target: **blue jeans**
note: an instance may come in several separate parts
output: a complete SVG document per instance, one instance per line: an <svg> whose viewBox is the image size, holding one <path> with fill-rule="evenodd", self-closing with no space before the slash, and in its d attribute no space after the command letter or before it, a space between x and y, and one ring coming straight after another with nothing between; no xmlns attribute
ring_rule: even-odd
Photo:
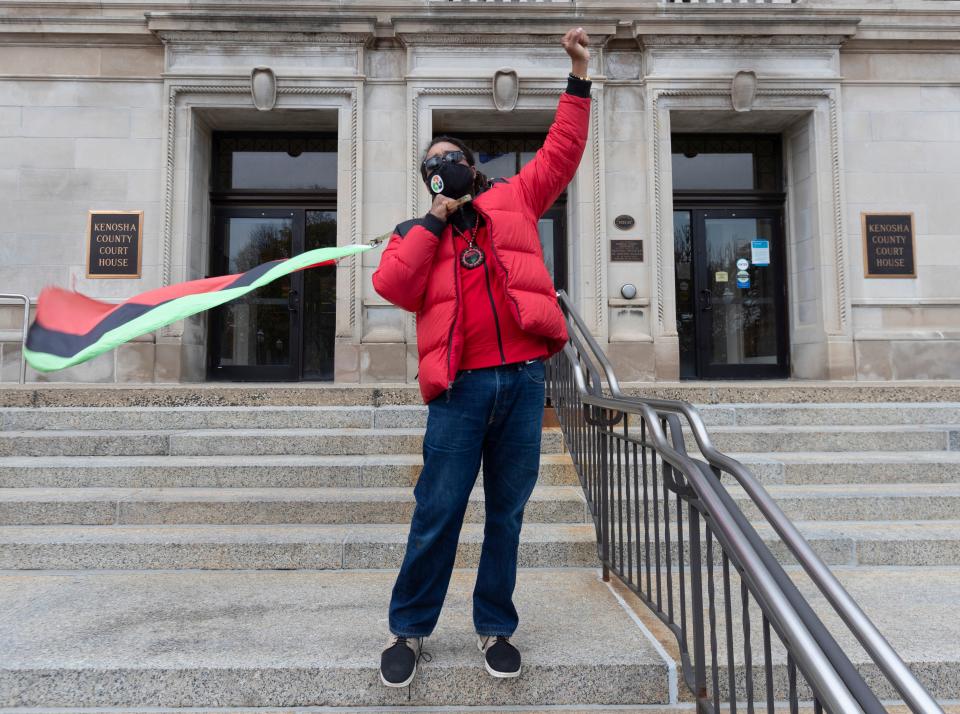
<svg viewBox="0 0 960 714"><path fill-rule="evenodd" d="M545 366L541 359L486 368L458 371L449 396L445 392L429 402L427 427L423 443L424 465L413 493L416 501L404 558L393 590L389 610L389 628L394 635L423 638L433 633L447 591L469 495L476 481L482 457L485 506L484 538L473 597L473 622L478 635L513 635L519 620L512 598L515 586L518 548L524 509L538 477L545 392Z"/></svg>

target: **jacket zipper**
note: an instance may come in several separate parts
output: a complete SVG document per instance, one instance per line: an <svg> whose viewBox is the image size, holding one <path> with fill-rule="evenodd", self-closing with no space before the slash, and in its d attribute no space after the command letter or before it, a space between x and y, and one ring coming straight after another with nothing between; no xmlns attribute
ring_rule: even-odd
<svg viewBox="0 0 960 714"><path fill-rule="evenodd" d="M452 351L452 340L454 329L459 311L460 298L459 289L459 273L458 262L456 258L456 250L455 239L451 233L452 246L454 258L453 261L455 296L455 308L454 315L448 335L447 376L448 381L447 394L448 399L453 382L450 378L450 363Z"/></svg>
<svg viewBox="0 0 960 714"><path fill-rule="evenodd" d="M495 323L495 327L497 336L499 352L501 357L501 364L506 364L498 317L490 285L488 266L485 260L483 264L485 276L486 287L492 310Z"/></svg>
<svg viewBox="0 0 960 714"><path fill-rule="evenodd" d="M489 238L491 250L504 273L504 291L515 307L516 321L522 330L523 324L520 315L519 306L514 298L509 292L507 285L509 278L508 272L499 256L493 239L492 228L489 228ZM490 224L485 215L481 211L480 213L489 226Z"/></svg>

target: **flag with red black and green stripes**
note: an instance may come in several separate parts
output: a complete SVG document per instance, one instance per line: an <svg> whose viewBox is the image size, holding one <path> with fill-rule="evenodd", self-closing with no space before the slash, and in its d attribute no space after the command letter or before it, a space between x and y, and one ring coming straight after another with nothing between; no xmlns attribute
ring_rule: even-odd
<svg viewBox="0 0 960 714"><path fill-rule="evenodd" d="M331 264L341 258L370 249L373 245L349 245L311 250L290 258L264 263L243 273L213 277L176 284L144 292L118 304L95 300L78 293L54 287L45 288L39 296L35 320L29 329L24 354L27 363L37 371L50 372L79 364L137 337L179 320L230 301L286 275L304 269Z"/></svg>

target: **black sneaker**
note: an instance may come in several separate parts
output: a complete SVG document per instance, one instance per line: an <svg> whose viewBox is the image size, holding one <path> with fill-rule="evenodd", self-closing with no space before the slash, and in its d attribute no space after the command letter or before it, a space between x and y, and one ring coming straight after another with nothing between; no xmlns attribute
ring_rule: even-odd
<svg viewBox="0 0 960 714"><path fill-rule="evenodd" d="M422 638L410 638L394 635L381 655L380 676L381 681L385 686L398 688L408 686L412 681L416 673L418 663L421 658L430 662L431 656L422 650Z"/></svg>
<svg viewBox="0 0 960 714"><path fill-rule="evenodd" d="M484 653L486 670L494 677L503 678L511 678L519 676L521 668L521 656L518 650L509 642L509 638L505 636L478 636L478 649Z"/></svg>

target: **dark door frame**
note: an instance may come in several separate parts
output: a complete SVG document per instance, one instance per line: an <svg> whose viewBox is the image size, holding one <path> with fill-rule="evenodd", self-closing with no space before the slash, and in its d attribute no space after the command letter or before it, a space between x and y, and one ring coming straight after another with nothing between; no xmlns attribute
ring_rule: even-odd
<svg viewBox="0 0 960 714"><path fill-rule="evenodd" d="M756 205L751 206L712 208L683 208L674 206L676 210L688 210L691 214L691 239L693 255L693 280L696 368L698 379L778 379L789 377L789 330L787 300L786 257L783 214L783 207L764 206ZM772 296L775 302L774 312L777 323L777 364L756 364L712 365L708 357L712 352L712 308L710 297L704 298L703 292L709 284L706 260L706 236L705 221L709 218L735 218L761 218L772 219L774 235L771 241L771 262L776 272L775 278L779 283L779 289L775 289Z"/></svg>

